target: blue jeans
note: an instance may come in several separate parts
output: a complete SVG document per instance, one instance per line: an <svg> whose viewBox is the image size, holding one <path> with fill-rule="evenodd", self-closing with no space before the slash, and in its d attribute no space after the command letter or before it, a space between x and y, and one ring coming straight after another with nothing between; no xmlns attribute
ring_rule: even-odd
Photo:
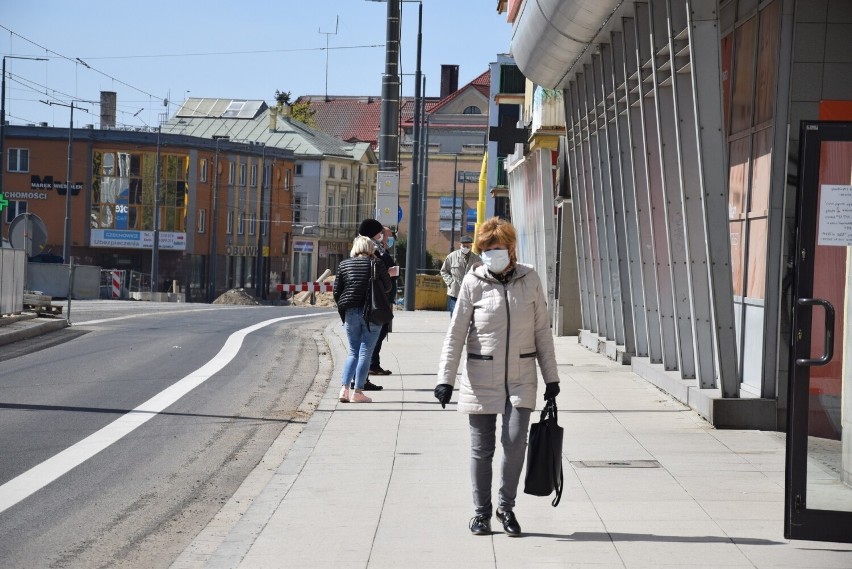
<svg viewBox="0 0 852 569"><path fill-rule="evenodd" d="M451 318L452 317L457 300L457 297L448 296L448 309L450 313Z"/></svg>
<svg viewBox="0 0 852 569"><path fill-rule="evenodd" d="M349 346L349 352L344 364L341 385L348 386L354 375L356 389L362 389L366 382L372 353L382 328L382 325L370 324L369 329L363 315L363 307L346 309L344 327L347 335Z"/></svg>

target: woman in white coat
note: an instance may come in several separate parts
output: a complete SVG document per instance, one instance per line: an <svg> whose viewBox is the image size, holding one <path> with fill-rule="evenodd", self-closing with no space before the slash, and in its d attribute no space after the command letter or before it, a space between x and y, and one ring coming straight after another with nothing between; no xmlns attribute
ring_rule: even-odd
<svg viewBox="0 0 852 569"><path fill-rule="evenodd" d="M483 264L472 270L464 277L451 323L443 345L435 396L444 407L450 400L459 365L466 346L466 360L460 381L458 410L469 415L471 439L471 474L475 515L469 523L469 530L476 535L491 534L490 522L493 511L491 492L492 462L496 446L496 416L502 414L501 440L503 456L496 514L508 536L520 536L521 528L514 513L515 499L525 456L530 415L535 406L537 388L536 359L539 364L546 387L545 399L556 397L559 391L558 376L546 302L540 278L532 267L517 263L515 251L516 233L510 222L495 217L488 220L477 230L476 242Z"/></svg>

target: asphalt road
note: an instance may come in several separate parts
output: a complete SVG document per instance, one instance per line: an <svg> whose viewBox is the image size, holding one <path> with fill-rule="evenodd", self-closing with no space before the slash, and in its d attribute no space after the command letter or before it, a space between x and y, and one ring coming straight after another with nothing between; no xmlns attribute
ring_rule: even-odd
<svg viewBox="0 0 852 569"><path fill-rule="evenodd" d="M319 365L327 350L321 333L337 312L318 309L94 302L72 306L72 328L40 338L0 348L0 563L4 567L167 567L233 494L283 429L306 421L313 399L318 400L328 381L328 366ZM274 318L308 316L278 321L245 333L246 328ZM241 329L244 336L237 349L233 334ZM109 433L132 423L120 436Z"/></svg>

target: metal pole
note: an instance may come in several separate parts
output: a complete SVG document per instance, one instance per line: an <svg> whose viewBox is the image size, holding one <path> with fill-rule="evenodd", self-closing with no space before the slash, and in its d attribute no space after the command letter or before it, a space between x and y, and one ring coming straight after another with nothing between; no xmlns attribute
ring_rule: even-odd
<svg viewBox="0 0 852 569"><path fill-rule="evenodd" d="M67 163L65 212L64 229L63 256L63 263L70 263L71 227L70 223L71 207L71 189L73 145L72 134L73 136L73 126L74 100L70 105L70 118L68 140Z"/></svg>
<svg viewBox="0 0 852 569"><path fill-rule="evenodd" d="M158 293L159 269L159 251L160 201L161 179L161 168L160 143L161 125L158 126L156 149L155 182L154 212L153 215L153 239L151 269L151 286L152 302L157 291Z"/></svg>
<svg viewBox="0 0 852 569"><path fill-rule="evenodd" d="M398 171L399 167L398 141L399 137L399 77L398 73L401 0L388 0L387 5L386 56L385 72L382 77L382 98L380 124L381 130L379 138L379 170L386 171Z"/></svg>
<svg viewBox="0 0 852 569"><path fill-rule="evenodd" d="M421 225L421 259L420 266L424 268L431 268L426 266L427 237L428 181L428 177L429 157L428 152L429 130L429 122L428 117L425 113L425 79L424 77L423 110L423 123L421 135L423 139L421 166L421 209L420 213Z"/></svg>
<svg viewBox="0 0 852 569"><path fill-rule="evenodd" d="M419 173L418 164L420 125L421 67L422 29L422 2L418 7L418 25L414 115L414 123L411 184L409 199L409 230L406 259L405 293L404 310L413 312L415 305L415 298L416 276L420 247L419 220L420 200L418 179Z"/></svg>
<svg viewBox="0 0 852 569"><path fill-rule="evenodd" d="M219 182L219 148L220 140L229 138L214 135L215 142L214 173L213 206L212 205L211 241L210 268L208 302L212 303L215 299L217 270L217 245L218 223L218 204Z"/></svg>
<svg viewBox="0 0 852 569"><path fill-rule="evenodd" d="M3 177L7 164L7 160L4 153L5 125L6 121L5 116L5 97L6 75L6 59L5 55L2 59L2 83L0 86L0 195L2 195L4 187L3 184Z"/></svg>
<svg viewBox="0 0 852 569"><path fill-rule="evenodd" d="M449 248L449 253L454 252L455 236L456 204L457 188L458 166L458 156L457 153L454 157L454 169L453 188L452 211L451 232L451 236Z"/></svg>
<svg viewBox="0 0 852 569"><path fill-rule="evenodd" d="M265 298L264 275L263 239L264 215L264 190L265 172L264 168L265 162L265 143L262 147L261 162L261 170L260 193L259 199L260 203L260 224L261 230L257 232L256 270L255 278L256 290L256 297L261 299Z"/></svg>

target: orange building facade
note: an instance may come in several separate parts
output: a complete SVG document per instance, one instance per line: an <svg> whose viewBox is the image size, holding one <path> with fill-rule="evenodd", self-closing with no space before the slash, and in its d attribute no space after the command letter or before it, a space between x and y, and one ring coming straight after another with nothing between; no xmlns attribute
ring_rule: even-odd
<svg viewBox="0 0 852 569"><path fill-rule="evenodd" d="M3 194L8 203L2 214L2 236L8 240L10 222L21 213L35 214L43 221L47 234L46 242L33 252L34 260L62 260L65 243L66 207L69 203L70 244L68 250L75 263L136 273L148 282L141 290L172 290L175 280L188 301L209 301L230 288L245 287L266 299L289 269L293 168L293 152L264 146L148 132L84 129L74 129L71 146L71 196L67 199L69 156L68 129L9 125L5 128ZM158 283L150 285L156 197L159 189L159 258ZM211 262L215 242L216 262ZM160 157L159 188L157 162Z"/></svg>

